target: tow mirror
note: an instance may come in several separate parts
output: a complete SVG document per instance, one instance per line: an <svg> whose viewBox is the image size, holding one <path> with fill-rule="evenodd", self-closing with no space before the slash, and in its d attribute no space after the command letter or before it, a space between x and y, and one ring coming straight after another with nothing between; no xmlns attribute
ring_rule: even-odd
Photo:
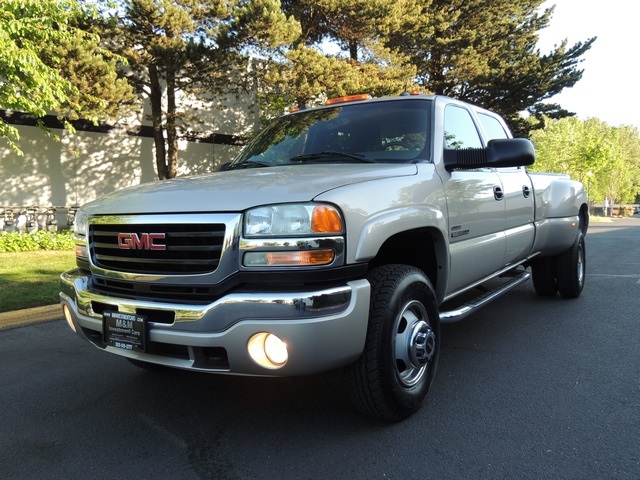
<svg viewBox="0 0 640 480"><path fill-rule="evenodd" d="M490 167L515 167L532 165L535 160L535 150L532 143L528 139L520 138L514 139L498 139L490 140L486 148L480 148L460 149L456 150L450 149L445 149L444 154L444 162L445 168L449 171L456 169L472 169Z"/></svg>

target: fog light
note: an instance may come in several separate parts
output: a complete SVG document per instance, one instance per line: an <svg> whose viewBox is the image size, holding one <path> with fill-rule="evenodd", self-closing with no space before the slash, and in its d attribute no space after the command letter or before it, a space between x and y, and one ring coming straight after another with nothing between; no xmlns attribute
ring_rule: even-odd
<svg viewBox="0 0 640 480"><path fill-rule="evenodd" d="M68 306L67 305L63 305L63 313L66 320L69 326L73 331L77 333L76 330L75 326L73 322L70 310Z"/></svg>
<svg viewBox="0 0 640 480"><path fill-rule="evenodd" d="M248 351L252 359L258 364L266 368L273 369L281 368L287 362L288 358L287 346L280 338L272 334L266 332L262 332L252 336L247 345Z"/></svg>

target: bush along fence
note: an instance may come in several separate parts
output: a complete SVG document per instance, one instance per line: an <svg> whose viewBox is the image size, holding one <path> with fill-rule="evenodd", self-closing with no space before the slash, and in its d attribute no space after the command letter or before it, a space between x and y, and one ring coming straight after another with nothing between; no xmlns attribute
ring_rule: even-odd
<svg viewBox="0 0 640 480"><path fill-rule="evenodd" d="M51 232L40 230L32 233L8 232L0 233L0 253L13 252L28 252L42 250L74 250L74 244L71 230L65 230L58 232Z"/></svg>

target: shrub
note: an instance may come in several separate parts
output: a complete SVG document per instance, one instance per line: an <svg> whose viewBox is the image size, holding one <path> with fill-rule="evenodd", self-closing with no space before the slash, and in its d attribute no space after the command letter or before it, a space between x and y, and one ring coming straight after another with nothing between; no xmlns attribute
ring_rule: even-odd
<svg viewBox="0 0 640 480"><path fill-rule="evenodd" d="M628 205L624 205L620 207L619 212L619 216L622 217L629 217L633 215L634 213L634 208Z"/></svg>
<svg viewBox="0 0 640 480"><path fill-rule="evenodd" d="M24 252L42 250L74 250L74 244L71 232L67 230L59 232L55 232L39 231L31 233L6 232L0 234L0 252Z"/></svg>

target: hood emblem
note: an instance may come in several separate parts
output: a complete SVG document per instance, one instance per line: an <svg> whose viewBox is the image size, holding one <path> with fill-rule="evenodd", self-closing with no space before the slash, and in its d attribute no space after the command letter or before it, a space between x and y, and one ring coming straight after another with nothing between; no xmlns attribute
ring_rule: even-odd
<svg viewBox="0 0 640 480"><path fill-rule="evenodd" d="M166 250L166 245L159 242L165 239L165 233L118 233L118 248L125 250Z"/></svg>

